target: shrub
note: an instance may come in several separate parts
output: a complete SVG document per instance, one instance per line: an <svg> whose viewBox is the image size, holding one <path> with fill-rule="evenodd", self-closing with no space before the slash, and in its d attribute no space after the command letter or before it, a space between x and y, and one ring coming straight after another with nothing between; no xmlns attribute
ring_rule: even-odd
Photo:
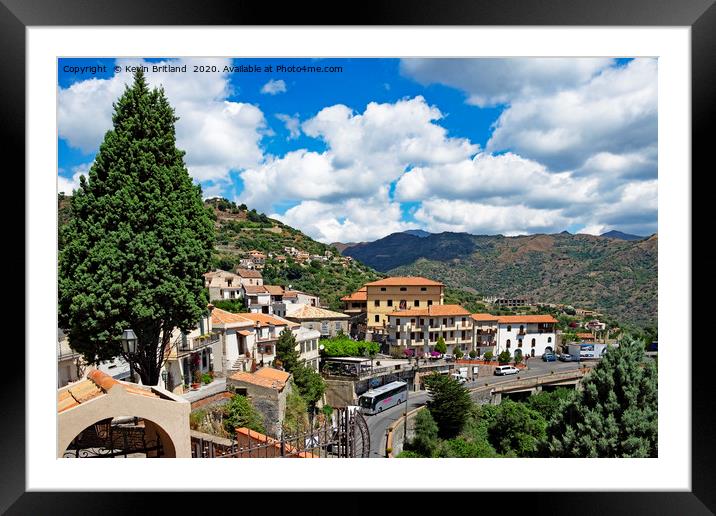
<svg viewBox="0 0 716 516"><path fill-rule="evenodd" d="M429 410L422 409L417 413L415 427L415 436L410 444L409 449L416 452L423 457L433 457L437 447L438 439L438 427Z"/></svg>
<svg viewBox="0 0 716 516"><path fill-rule="evenodd" d="M430 399L427 403L427 407L438 426L438 432L440 436L450 438L458 434L466 421L472 403L468 391L456 380L448 376L433 374L425 378L425 383L430 392Z"/></svg>
<svg viewBox="0 0 716 516"><path fill-rule="evenodd" d="M494 355L492 351L486 351L483 356L486 361L490 361L493 357Z"/></svg>
<svg viewBox="0 0 716 516"><path fill-rule="evenodd" d="M498 360L500 364L507 364L510 360L511 356L509 351L505 350L498 355Z"/></svg>
<svg viewBox="0 0 716 516"><path fill-rule="evenodd" d="M206 373L202 375L202 382L205 384L210 384L213 380L212 375L208 373Z"/></svg>
<svg viewBox="0 0 716 516"><path fill-rule="evenodd" d="M230 402L224 406L224 425L226 430L230 435L234 435L236 427L245 427L261 433L265 433L263 417L252 404L250 400L245 396L237 394L233 396Z"/></svg>
<svg viewBox="0 0 716 516"><path fill-rule="evenodd" d="M475 359L477 355L476 351L475 350L471 350L469 353L470 360L471 359Z"/></svg>

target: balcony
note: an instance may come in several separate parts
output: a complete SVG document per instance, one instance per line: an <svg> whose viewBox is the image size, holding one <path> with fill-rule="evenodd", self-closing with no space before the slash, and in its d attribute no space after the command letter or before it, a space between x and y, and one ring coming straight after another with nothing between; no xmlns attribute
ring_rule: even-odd
<svg viewBox="0 0 716 516"><path fill-rule="evenodd" d="M177 347L178 355L186 354L186 352L192 352L220 343L220 335L217 333L185 339L180 338Z"/></svg>

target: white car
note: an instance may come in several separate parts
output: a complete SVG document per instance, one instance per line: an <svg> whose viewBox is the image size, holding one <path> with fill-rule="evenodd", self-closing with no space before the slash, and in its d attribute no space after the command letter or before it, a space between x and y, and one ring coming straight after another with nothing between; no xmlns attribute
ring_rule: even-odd
<svg viewBox="0 0 716 516"><path fill-rule="evenodd" d="M494 371L494 375L503 375L516 374L520 372L520 369L517 368L513 366L505 365L503 366L497 366Z"/></svg>

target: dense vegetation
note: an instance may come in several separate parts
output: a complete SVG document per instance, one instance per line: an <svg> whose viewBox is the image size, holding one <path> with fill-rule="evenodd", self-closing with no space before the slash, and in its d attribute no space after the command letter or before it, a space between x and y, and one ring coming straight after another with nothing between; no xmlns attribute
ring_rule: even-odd
<svg viewBox="0 0 716 516"><path fill-rule="evenodd" d="M538 393L522 401L503 400L500 405L464 403L460 383L448 377L432 382L431 398L436 401L418 413L413 441L407 442L401 457L658 457L658 429L656 363L644 358L643 342L628 339L617 348L612 348L584 380L582 390L560 389Z"/></svg>
<svg viewBox="0 0 716 516"><path fill-rule="evenodd" d="M578 307L596 309L638 327L656 326L657 312L657 236L635 241L566 233L512 237L496 236L481 236L446 232L421 238L403 233L397 233L374 242L359 244L348 248L343 252L380 271L396 275L420 275L443 281L449 287L464 289L485 296L527 296L543 302L571 304Z"/></svg>
<svg viewBox="0 0 716 516"><path fill-rule="evenodd" d="M334 337L321 340L321 344L324 345L324 350L320 353L324 356L328 357L369 356L377 354L379 350L379 344L375 342L359 341L355 341L351 339L346 335L341 335Z"/></svg>

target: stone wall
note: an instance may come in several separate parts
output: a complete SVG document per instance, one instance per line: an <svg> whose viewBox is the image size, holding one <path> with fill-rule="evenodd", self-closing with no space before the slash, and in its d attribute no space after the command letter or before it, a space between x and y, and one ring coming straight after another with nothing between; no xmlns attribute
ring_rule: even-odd
<svg viewBox="0 0 716 516"><path fill-rule="evenodd" d="M350 405L356 405L357 401L357 396L354 387L354 383L351 381L331 379L326 379L326 387L325 396L326 404L336 407L344 407Z"/></svg>

